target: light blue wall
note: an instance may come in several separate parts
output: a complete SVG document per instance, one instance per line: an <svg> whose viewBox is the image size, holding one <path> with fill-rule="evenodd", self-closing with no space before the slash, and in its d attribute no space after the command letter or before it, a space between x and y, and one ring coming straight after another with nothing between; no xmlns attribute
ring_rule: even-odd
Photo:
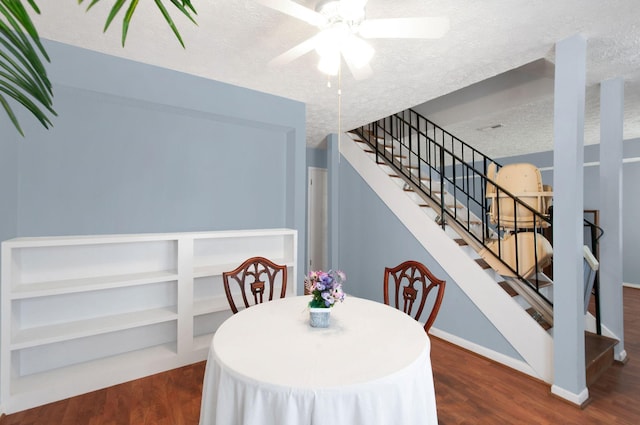
<svg viewBox="0 0 640 425"><path fill-rule="evenodd" d="M20 161L19 235L24 236L112 233L160 232L277 227L285 227L285 160L286 144L282 134L275 131L197 117L190 111L178 108L156 107L150 103L126 99L59 85L56 89L56 106L61 115L52 130L28 139L19 145Z"/></svg>
<svg viewBox="0 0 640 425"><path fill-rule="evenodd" d="M18 167L17 160L18 144L23 142L23 141L7 117L3 117L0 121L0 241L13 238L17 235L18 175ZM2 303L1 292L0 294L0 306ZM2 271L0 265L0 275ZM3 110L0 114L4 114Z"/></svg>
<svg viewBox="0 0 640 425"><path fill-rule="evenodd" d="M312 167L323 168L327 169L327 149L315 148L307 148L306 153L307 162L307 166Z"/></svg>
<svg viewBox="0 0 640 425"><path fill-rule="evenodd" d="M627 283L640 284L640 263L636 258L636 253L640 251L640 228L637 224L637 218L640 214L640 198L637 194L637 184L640 180L640 139L631 139L623 142L623 158L628 161L635 158L635 162L627 162L623 164L623 281ZM600 209L600 179L598 162L599 158L599 145L587 145L584 151L584 209ZM531 163L541 168L542 176L544 184L553 185L553 151L547 151L534 154L501 158L496 160L503 165L514 163L525 162Z"/></svg>
<svg viewBox="0 0 640 425"><path fill-rule="evenodd" d="M346 291L353 295L382 302L383 298L382 289L385 266L394 266L406 260L416 260L422 262L437 276L448 281L443 304L434 326L439 329L513 358L521 360L520 356L461 290L451 278L428 253L344 158L339 162L339 265L346 272L348 280L345 284Z"/></svg>
<svg viewBox="0 0 640 425"><path fill-rule="evenodd" d="M47 131L34 124L26 128L27 138L18 144L18 236L39 235L186 231L288 226L286 202L293 202L286 186L290 131L295 131L298 144L304 146L304 105L298 102L55 43L46 43L53 62L49 72L54 85L55 107L59 114L52 130ZM304 162L306 152L300 148Z"/></svg>
<svg viewBox="0 0 640 425"><path fill-rule="evenodd" d="M306 247L306 179L305 105L299 102L48 41L46 47L52 59L49 72L54 88L54 105L59 115L54 121L54 128L48 131L23 112L20 119L28 137L21 141L11 126L0 125L1 190L0 235L4 239L20 236L155 232L290 227L299 230L299 247ZM299 270L304 263L304 255L299 252Z"/></svg>
<svg viewBox="0 0 640 425"><path fill-rule="evenodd" d="M0 230L0 241L12 238L17 235L17 207L18 203L17 184L18 172L17 155L19 143L23 142L17 132L7 118L7 119L0 122Z"/></svg>

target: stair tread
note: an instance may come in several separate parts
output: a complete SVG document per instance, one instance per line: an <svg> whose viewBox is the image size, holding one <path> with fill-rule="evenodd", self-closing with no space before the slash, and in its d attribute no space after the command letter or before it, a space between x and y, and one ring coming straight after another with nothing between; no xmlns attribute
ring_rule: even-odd
<svg viewBox="0 0 640 425"><path fill-rule="evenodd" d="M512 297L518 296L519 294L505 281L500 281L502 282L498 282L498 283L502 288L508 294Z"/></svg>
<svg viewBox="0 0 640 425"><path fill-rule="evenodd" d="M364 130L364 133L371 137L376 138L379 140L383 140L384 138L385 137L379 136L377 136L372 132L368 130Z"/></svg>
<svg viewBox="0 0 640 425"><path fill-rule="evenodd" d="M465 246L469 244L465 241L466 240L459 238L457 238L453 240L460 246Z"/></svg>
<svg viewBox="0 0 640 425"><path fill-rule="evenodd" d="M484 259L480 258L474 260L482 268L486 270L487 269L491 268L491 267Z"/></svg>
<svg viewBox="0 0 640 425"><path fill-rule="evenodd" d="M390 155L395 159L405 159L408 157L407 156L394 152L392 148L390 146L386 146L381 144L378 144L378 146L381 151L380 150L381 155L385 156ZM386 151L387 152L382 152L382 150Z"/></svg>
<svg viewBox="0 0 640 425"><path fill-rule="evenodd" d="M538 287L541 288L547 287L551 285L552 285L553 282L548 281L544 280L538 280ZM534 288L536 285L536 280L534 279L527 279L527 280Z"/></svg>
<svg viewBox="0 0 640 425"><path fill-rule="evenodd" d="M542 317L542 315L533 308L529 308L526 310L529 315L545 330L551 329L551 325Z"/></svg>

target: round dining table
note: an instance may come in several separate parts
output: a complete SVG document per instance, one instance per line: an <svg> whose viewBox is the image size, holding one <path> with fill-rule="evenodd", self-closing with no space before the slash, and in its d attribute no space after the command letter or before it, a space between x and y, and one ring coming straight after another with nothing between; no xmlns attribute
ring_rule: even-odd
<svg viewBox="0 0 640 425"><path fill-rule="evenodd" d="M309 325L308 296L297 296L266 302L241 311L223 322L212 339L205 372L199 425L421 425L438 424L430 354L430 341L421 324L401 311L378 302L352 297L332 308L329 328L314 328Z"/></svg>

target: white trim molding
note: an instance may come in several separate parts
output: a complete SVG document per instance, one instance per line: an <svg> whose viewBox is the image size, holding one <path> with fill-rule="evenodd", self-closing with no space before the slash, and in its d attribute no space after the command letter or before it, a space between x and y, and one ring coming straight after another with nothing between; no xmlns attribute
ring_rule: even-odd
<svg viewBox="0 0 640 425"><path fill-rule="evenodd" d="M542 379L526 362L514 358L467 340L434 327L429 330L429 334L486 358L501 364L537 379Z"/></svg>
<svg viewBox="0 0 640 425"><path fill-rule="evenodd" d="M551 389L551 393L559 397L577 405L580 406L589 398L588 388L584 388L578 395L555 385L552 385Z"/></svg>
<svg viewBox="0 0 640 425"><path fill-rule="evenodd" d="M626 350L623 350L618 353L614 353L614 360L619 362L624 363L628 360L628 356Z"/></svg>
<svg viewBox="0 0 640 425"><path fill-rule="evenodd" d="M640 162L640 157L631 157L629 158L624 158L622 162L623 162L623 164L627 163L631 163ZM592 162L585 162L583 165L584 168L596 166L600 166L600 161L594 161ZM541 171L549 171L553 170L553 166L549 166L547 167L542 167L538 169Z"/></svg>

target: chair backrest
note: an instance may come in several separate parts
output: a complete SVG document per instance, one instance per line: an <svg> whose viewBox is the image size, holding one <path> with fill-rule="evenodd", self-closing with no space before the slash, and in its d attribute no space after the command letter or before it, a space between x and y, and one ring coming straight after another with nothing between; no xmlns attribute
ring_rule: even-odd
<svg viewBox="0 0 640 425"><path fill-rule="evenodd" d="M497 171L497 167L495 163L491 162L487 168L486 175L487 179L485 183L486 189L486 199L490 201L489 210L489 219L492 224L497 224L497 214L496 209L497 205L496 194L496 186L489 181L496 181Z"/></svg>
<svg viewBox="0 0 640 425"><path fill-rule="evenodd" d="M552 197L553 189L551 185L543 185L543 191L545 194L542 199L542 209L544 214L550 214L550 210L549 210L552 205L553 201L553 195Z"/></svg>
<svg viewBox="0 0 640 425"><path fill-rule="evenodd" d="M498 185L514 195L521 201L535 211L541 214L546 214L546 206L551 202L548 193L545 192L540 171L536 166L526 163L504 165L498 172L495 180ZM547 222L540 220L535 220L531 210L515 202L512 198L498 193L497 205L492 205L492 215L491 219L493 224L498 224L502 227L513 229L528 229L547 226Z"/></svg>
<svg viewBox="0 0 640 425"><path fill-rule="evenodd" d="M495 181L497 174L497 167L495 163L491 162L487 168L486 175L487 179L486 184L486 197L491 198L495 197L496 193L496 187L489 181Z"/></svg>
<svg viewBox="0 0 640 425"><path fill-rule="evenodd" d="M430 303L431 308L424 326L427 333L435 320L443 299L445 287L445 281L437 278L421 263L416 261L406 261L393 268L386 267L384 274L384 303L393 306L418 320L427 306L427 299L431 291L436 289L435 299ZM392 305L389 298L393 298Z"/></svg>
<svg viewBox="0 0 640 425"><path fill-rule="evenodd" d="M486 245L488 247L480 252L481 257L487 261L495 271L504 276L516 277L514 273L497 260L488 251L492 251L521 276L525 278L530 278L543 269L551 264L553 256L553 249L549 241L541 234L534 232L524 231L506 235L502 240L495 240Z"/></svg>
<svg viewBox="0 0 640 425"><path fill-rule="evenodd" d="M284 265L279 265L264 257L253 257L246 260L234 270L223 273L223 280L225 292L231 309L234 314L238 312L237 306L234 300L234 295L237 299L241 296L245 309L253 305L263 303L266 291L269 301L273 300L274 291L280 285L280 299L285 297L287 281L287 267ZM231 283L233 280L237 283L238 292L231 289L237 287Z"/></svg>

